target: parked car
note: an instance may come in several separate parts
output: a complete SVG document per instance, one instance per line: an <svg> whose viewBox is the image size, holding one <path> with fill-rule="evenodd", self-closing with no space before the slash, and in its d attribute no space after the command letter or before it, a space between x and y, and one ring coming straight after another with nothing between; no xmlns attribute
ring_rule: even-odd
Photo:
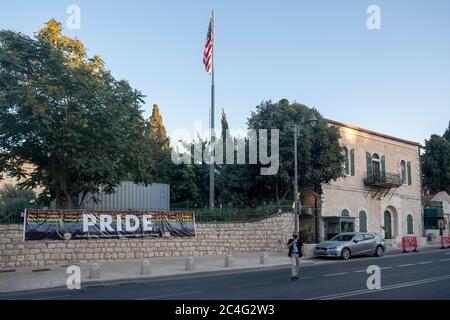
<svg viewBox="0 0 450 320"><path fill-rule="evenodd" d="M350 259L352 256L367 255L373 255L379 257L383 256L386 248L384 239L372 233L340 233L328 241L322 242L317 245L314 250L315 256L322 257L337 257L346 260Z"/></svg>

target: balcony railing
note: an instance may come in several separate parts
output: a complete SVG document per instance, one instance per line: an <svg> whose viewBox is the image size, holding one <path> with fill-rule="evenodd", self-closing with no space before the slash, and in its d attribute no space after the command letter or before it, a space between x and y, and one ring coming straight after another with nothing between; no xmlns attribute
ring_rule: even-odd
<svg viewBox="0 0 450 320"><path fill-rule="evenodd" d="M400 187L402 184L400 174L386 172L386 173L375 174L371 173L369 175L366 171L364 178L364 184L368 186L372 186L384 188L393 188Z"/></svg>

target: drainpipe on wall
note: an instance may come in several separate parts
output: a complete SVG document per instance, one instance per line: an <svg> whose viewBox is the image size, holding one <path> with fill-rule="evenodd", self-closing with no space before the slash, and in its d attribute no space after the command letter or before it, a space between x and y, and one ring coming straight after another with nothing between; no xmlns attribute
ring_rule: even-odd
<svg viewBox="0 0 450 320"><path fill-rule="evenodd" d="M421 219L422 225L421 223L422 235L424 237L426 237L424 225L424 214L423 195L424 197L423 190L423 179L422 166L421 149L421 145L419 145L418 148L419 168L420 178L420 188L421 202L420 206L421 210Z"/></svg>

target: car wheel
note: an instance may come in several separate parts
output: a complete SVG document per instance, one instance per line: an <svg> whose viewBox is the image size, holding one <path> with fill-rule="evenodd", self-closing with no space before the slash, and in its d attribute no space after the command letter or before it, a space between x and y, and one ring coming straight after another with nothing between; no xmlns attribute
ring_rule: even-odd
<svg viewBox="0 0 450 320"><path fill-rule="evenodd" d="M350 259L351 255L351 253L349 249L348 248L344 248L343 250L342 248L341 255L342 259L346 260Z"/></svg>
<svg viewBox="0 0 450 320"><path fill-rule="evenodd" d="M377 246L375 253L375 256L380 257L382 257L384 254L384 248L381 246Z"/></svg>

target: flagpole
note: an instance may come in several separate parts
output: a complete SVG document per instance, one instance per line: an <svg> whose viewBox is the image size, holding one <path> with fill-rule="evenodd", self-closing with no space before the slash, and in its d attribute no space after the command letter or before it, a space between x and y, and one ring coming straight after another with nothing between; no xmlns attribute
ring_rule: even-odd
<svg viewBox="0 0 450 320"><path fill-rule="evenodd" d="M212 78L211 91L211 109L210 132L210 143L212 144L214 139L215 119L215 93L214 70L214 62L215 40L215 9L212 12L212 30L211 30L213 38L212 54L211 58L212 58L212 74L211 80ZM214 171L215 163L214 154L214 150L210 144L210 153L211 157L210 170L210 182L209 205L211 212L214 208L215 190L215 175Z"/></svg>

